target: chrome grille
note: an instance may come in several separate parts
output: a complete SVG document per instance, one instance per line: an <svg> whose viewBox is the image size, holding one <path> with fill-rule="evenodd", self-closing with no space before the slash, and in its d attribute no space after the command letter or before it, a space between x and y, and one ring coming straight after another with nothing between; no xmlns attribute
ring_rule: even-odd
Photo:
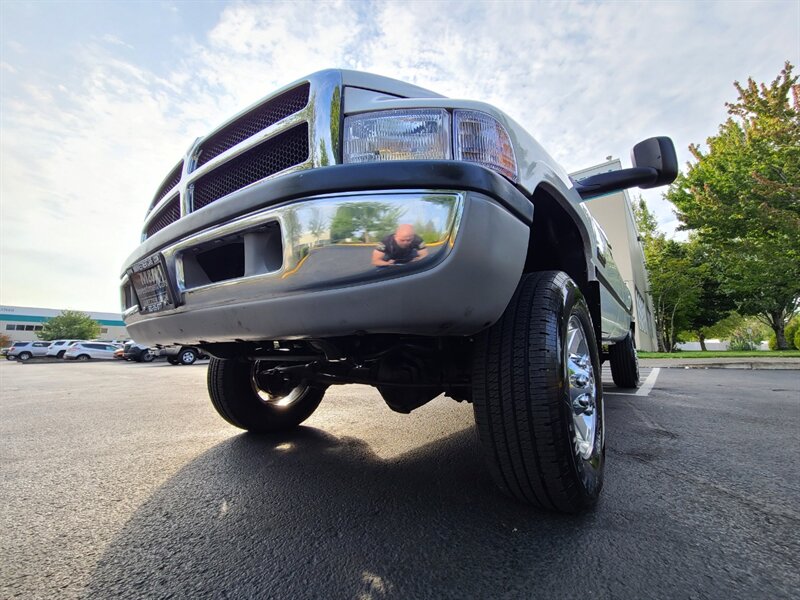
<svg viewBox="0 0 800 600"><path fill-rule="evenodd" d="M197 210L239 189L291 167L302 163L309 158L308 123L303 123L262 143L201 177L194 183L193 210Z"/></svg>
<svg viewBox="0 0 800 600"><path fill-rule="evenodd" d="M310 85L306 83L275 98L271 99L222 129L201 143L196 166L201 166L239 143L305 107L308 103Z"/></svg>
<svg viewBox="0 0 800 600"><path fill-rule="evenodd" d="M180 218L180 204L179 197L177 196L169 201L150 222L146 230L146 238L149 238L157 232L166 227Z"/></svg>
<svg viewBox="0 0 800 600"><path fill-rule="evenodd" d="M167 195L180 181L182 174L184 162L182 160L168 175L156 193L148 209L151 210L157 205L159 201Z"/></svg>

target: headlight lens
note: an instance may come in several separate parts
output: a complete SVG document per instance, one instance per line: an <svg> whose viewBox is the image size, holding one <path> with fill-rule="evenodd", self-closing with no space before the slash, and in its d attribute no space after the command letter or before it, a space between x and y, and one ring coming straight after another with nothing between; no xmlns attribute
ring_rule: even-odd
<svg viewBox="0 0 800 600"><path fill-rule="evenodd" d="M444 109L414 109L412 110L391 110L359 114L346 117L344 123L344 163L365 163L389 160L409 160L452 159L450 114Z"/></svg>
<svg viewBox="0 0 800 600"><path fill-rule="evenodd" d="M364 163L391 160L447 160L453 157L452 146L455 159L479 164L495 171L517 183L518 178L517 165L510 137L502 124L489 114L471 110L454 110L453 115L453 139L451 144L451 117L448 111L441 109L400 109L364 113L346 117L344 123L344 163Z"/></svg>
<svg viewBox="0 0 800 600"><path fill-rule="evenodd" d="M517 181L517 166L513 149L509 136L502 124L488 114L476 111L464 110L454 110L455 150L455 159L478 163L503 175L515 182Z"/></svg>

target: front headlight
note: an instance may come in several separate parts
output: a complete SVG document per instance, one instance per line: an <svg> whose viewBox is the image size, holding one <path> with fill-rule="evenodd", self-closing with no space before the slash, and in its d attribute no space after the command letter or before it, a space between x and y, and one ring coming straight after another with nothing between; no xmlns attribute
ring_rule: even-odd
<svg viewBox="0 0 800 600"><path fill-rule="evenodd" d="M389 160L410 160L451 159L450 114L444 109L414 109L412 110L391 110L359 114L346 117L344 123L344 163L364 163Z"/></svg>
<svg viewBox="0 0 800 600"><path fill-rule="evenodd" d="M502 124L489 114L470 110L455 110L453 114L454 124L451 138L451 114L443 109L398 109L365 113L346 117L344 121L344 163L362 163L392 160L446 160L453 159L476 163L491 169L516 182L517 178L517 166L510 138Z"/></svg>

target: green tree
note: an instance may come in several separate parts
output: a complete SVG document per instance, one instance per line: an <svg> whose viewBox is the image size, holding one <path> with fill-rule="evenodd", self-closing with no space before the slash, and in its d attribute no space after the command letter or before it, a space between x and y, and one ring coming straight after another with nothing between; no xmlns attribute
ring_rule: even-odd
<svg viewBox="0 0 800 600"><path fill-rule="evenodd" d="M341 205L337 210L331 222L331 241L336 242L352 238L368 243L378 240L395 231L403 211L398 207L387 207L384 203L374 202L352 202Z"/></svg>
<svg viewBox="0 0 800 600"><path fill-rule="evenodd" d="M800 303L800 88L788 62L779 76L769 85L757 84L751 77L745 86L734 83L739 96L736 102L728 104L729 118L719 128L718 134L708 138L705 152L696 144L689 147L695 160L671 187L666 196L677 208L684 229L694 231L698 242L710 250L706 260L719 281L720 290L733 301L741 314L757 316L775 332L778 348L788 348L783 329Z"/></svg>
<svg viewBox="0 0 800 600"><path fill-rule="evenodd" d="M695 238L688 242L686 246L689 258L692 264L692 274L696 277L699 285L697 301L692 311L688 316L688 325L687 329L697 336L701 346L701 351L706 351L705 340L711 327L726 317L735 307L733 300L725 291L721 284L716 270L713 266L713 261L709 258L713 253L713 249L699 243Z"/></svg>
<svg viewBox="0 0 800 600"><path fill-rule="evenodd" d="M672 350L678 341L678 333L692 328L692 320L697 310L702 290L702 282L697 266L690 253L687 244L667 239L665 233L658 231L656 218L648 209L644 199L640 197L633 207L636 222L643 245L645 260L650 282L650 294L653 302L658 348L660 352L667 352Z"/></svg>
<svg viewBox="0 0 800 600"><path fill-rule="evenodd" d="M91 339L95 338L99 335L101 328L99 323L91 318L88 314L78 311L64 310L61 314L44 322L42 330L36 334L41 340L70 339Z"/></svg>

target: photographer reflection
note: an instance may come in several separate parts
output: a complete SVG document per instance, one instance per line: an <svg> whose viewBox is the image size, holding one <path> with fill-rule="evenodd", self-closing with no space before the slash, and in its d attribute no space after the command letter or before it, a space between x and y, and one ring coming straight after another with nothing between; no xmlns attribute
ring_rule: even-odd
<svg viewBox="0 0 800 600"><path fill-rule="evenodd" d="M412 224L400 224L394 233L387 236L378 244L372 254L372 265L378 266L400 265L418 261L428 256L428 251L422 238L416 234Z"/></svg>

